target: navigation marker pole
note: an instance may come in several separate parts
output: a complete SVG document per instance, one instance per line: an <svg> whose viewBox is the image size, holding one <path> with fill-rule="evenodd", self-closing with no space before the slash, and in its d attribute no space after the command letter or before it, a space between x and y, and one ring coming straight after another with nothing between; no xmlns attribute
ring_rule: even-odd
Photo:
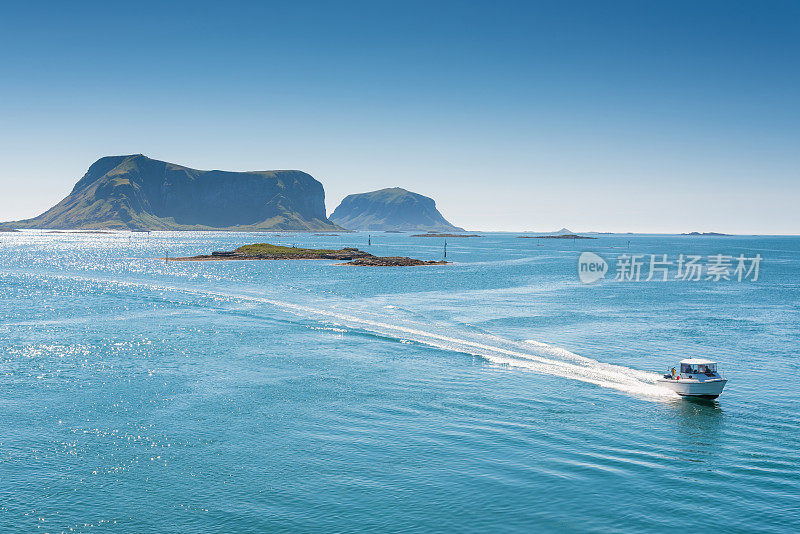
<svg viewBox="0 0 800 534"><path fill-rule="evenodd" d="M447 243L445 238L444 243L444 258L446 259L447 255L446 257L446 253Z"/></svg>
<svg viewBox="0 0 800 534"><path fill-rule="evenodd" d="M368 246L371 246L371 235L368 235Z"/></svg>

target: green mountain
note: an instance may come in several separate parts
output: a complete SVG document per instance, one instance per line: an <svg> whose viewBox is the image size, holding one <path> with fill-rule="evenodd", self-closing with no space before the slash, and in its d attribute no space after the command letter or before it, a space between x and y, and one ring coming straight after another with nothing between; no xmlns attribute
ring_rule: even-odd
<svg viewBox="0 0 800 534"><path fill-rule="evenodd" d="M94 163L65 199L38 217L5 224L9 227L22 228L167 230L337 230L337 226L328 220L325 213L323 185L308 174L294 170L239 172L201 171L139 155L103 157Z"/></svg>
<svg viewBox="0 0 800 534"><path fill-rule="evenodd" d="M449 223L436 208L434 199L399 188L389 188L361 194L353 194L346 197L330 216L332 222L351 230L440 231L462 231L464 230Z"/></svg>

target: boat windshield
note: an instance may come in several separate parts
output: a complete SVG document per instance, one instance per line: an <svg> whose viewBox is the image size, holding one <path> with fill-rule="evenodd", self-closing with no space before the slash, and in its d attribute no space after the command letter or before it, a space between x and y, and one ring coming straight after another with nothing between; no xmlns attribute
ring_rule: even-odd
<svg viewBox="0 0 800 534"><path fill-rule="evenodd" d="M701 364L687 364L683 363L685 364L681 364L681 373L698 374L702 374L711 375L716 374L717 368L717 363Z"/></svg>

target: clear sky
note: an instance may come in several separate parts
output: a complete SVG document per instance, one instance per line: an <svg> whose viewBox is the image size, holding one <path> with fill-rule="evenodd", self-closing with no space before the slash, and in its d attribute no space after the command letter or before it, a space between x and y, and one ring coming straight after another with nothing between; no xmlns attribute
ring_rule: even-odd
<svg viewBox="0 0 800 534"><path fill-rule="evenodd" d="M565 226L576 231L800 233L800 1L793 1L467 2L372 2L128 2L15 3L0 10L0 221L36 216L64 197L93 161L104 155L138 153L196 168L235 170L302 169L324 183L329 213L346 194L397 185L432 197L453 224L479 230L553 230Z"/></svg>

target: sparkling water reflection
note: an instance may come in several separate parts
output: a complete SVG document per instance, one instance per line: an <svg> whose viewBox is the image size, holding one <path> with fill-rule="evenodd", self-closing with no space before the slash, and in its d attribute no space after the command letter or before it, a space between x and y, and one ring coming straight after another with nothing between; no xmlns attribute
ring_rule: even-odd
<svg viewBox="0 0 800 534"><path fill-rule="evenodd" d="M47 531L467 531L640 532L674 529L676 517L690 517L696 530L785 532L800 529L800 464L795 450L800 439L800 390L795 379L800 366L800 238L689 238L677 236L600 236L590 247L601 256L630 247L640 253L761 254L765 259L757 283L579 283L574 266L584 243L524 240L503 233L447 242L450 266L401 269L357 269L326 262L165 262L162 257L203 253L258 241L325 247L366 246L366 235L175 233L87 235L28 232L3 236L0 246L0 530ZM680 400L656 384L658 374L688 354L717 358L731 381L717 402ZM401 234L372 235L371 253L439 259L442 244Z"/></svg>

